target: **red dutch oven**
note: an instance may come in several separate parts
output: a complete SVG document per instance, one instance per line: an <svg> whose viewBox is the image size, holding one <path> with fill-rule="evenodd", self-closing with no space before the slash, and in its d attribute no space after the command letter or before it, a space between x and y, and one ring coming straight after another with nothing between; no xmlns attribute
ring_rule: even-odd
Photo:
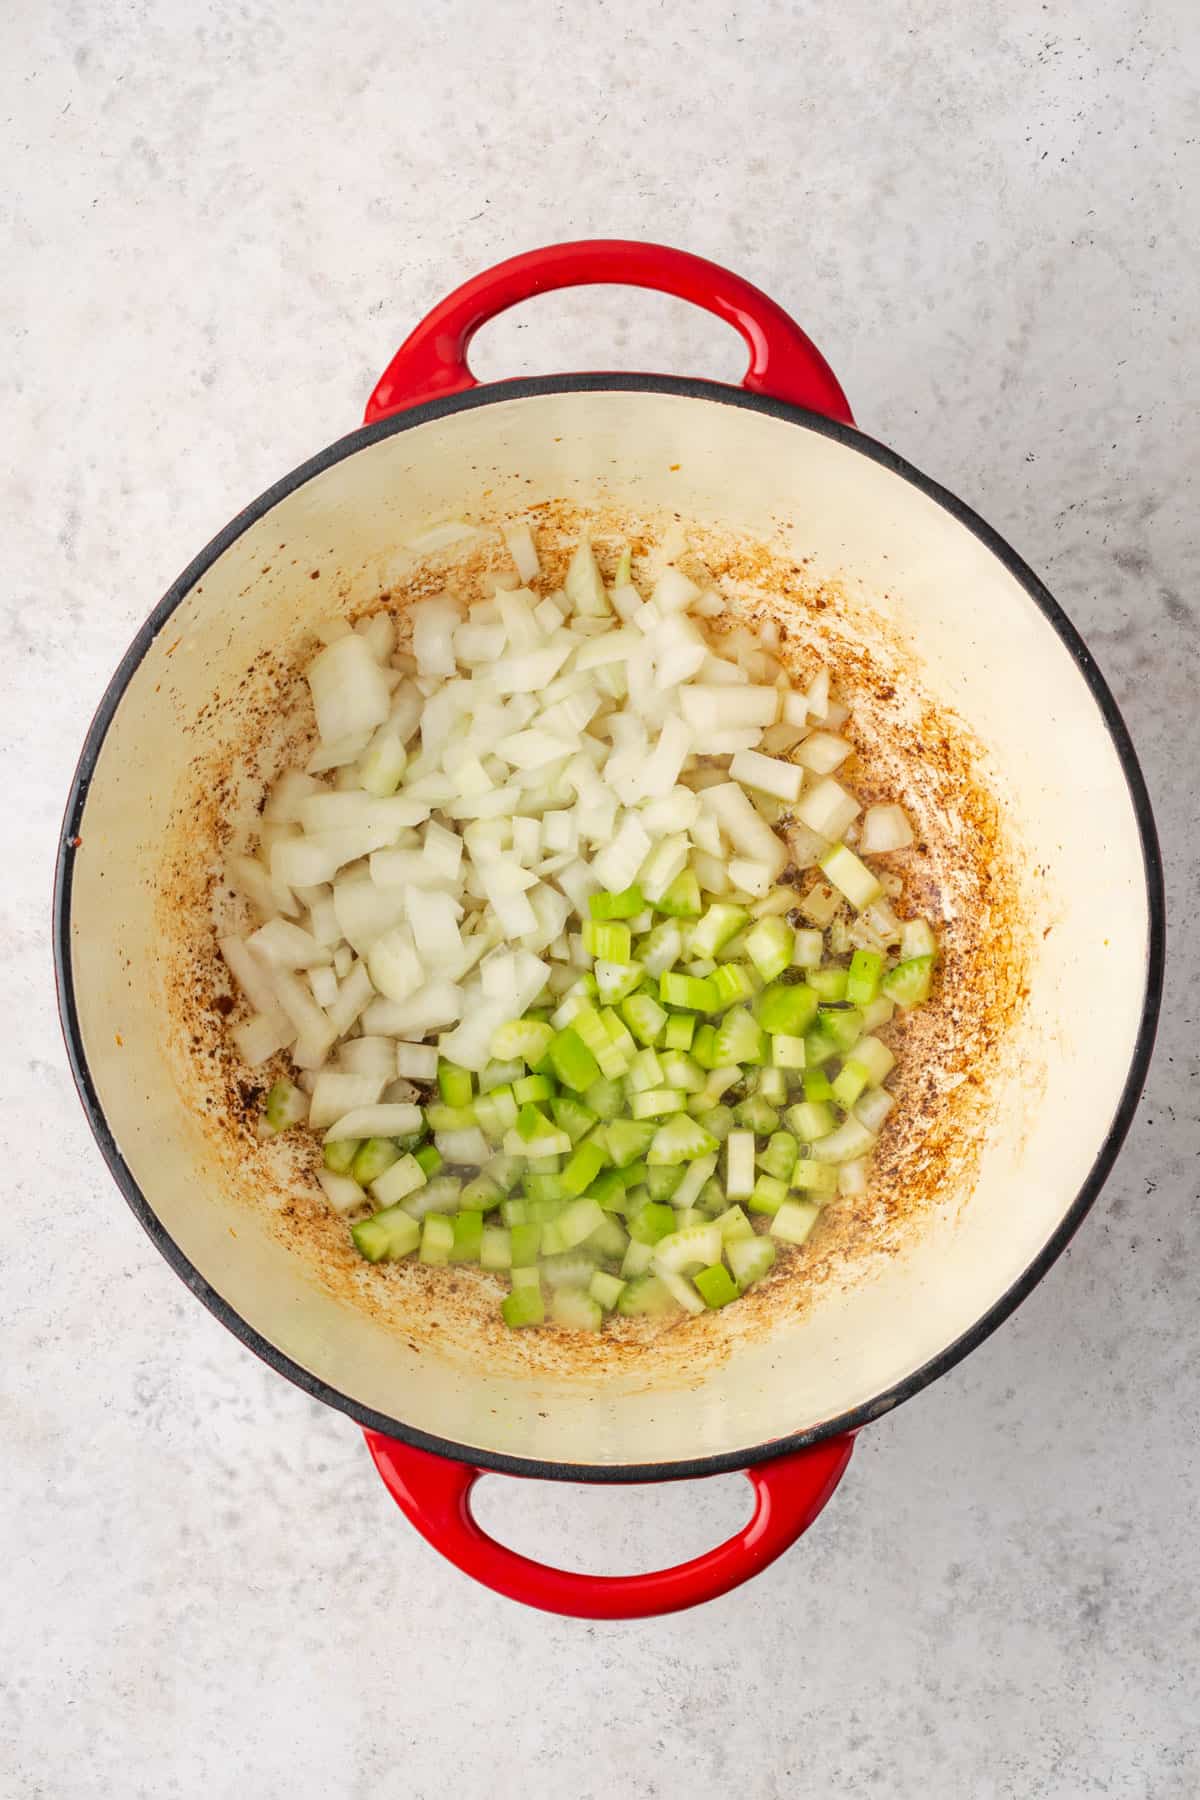
<svg viewBox="0 0 1200 1800"><path fill-rule="evenodd" d="M959 500L856 429L838 380L802 330L761 291L709 261L651 244L603 241L561 245L513 258L462 286L418 325L375 386L363 425L263 493L201 552L157 606L119 666L88 733L67 807L55 887L55 944L61 1015L74 1078L104 1157L137 1217L194 1294L271 1367L360 1423L387 1489L426 1539L467 1574L517 1601L579 1617L637 1617L688 1607L734 1588L778 1557L816 1518L844 1473L856 1431L952 1367L1011 1312L1058 1256L1098 1194L1129 1124L1148 1063L1159 1004L1164 934L1161 872L1148 798L1126 728L1089 652L1051 596L1010 547ZM946 769L914 761L902 797L946 857L940 894L956 1003L936 1009L945 1041L985 1015L973 1112L959 1111L961 1075L941 1090L954 1134L930 1126L923 1206L906 1208L903 1165L881 1209L896 1229L847 1246L800 1301L795 1272L750 1323L687 1321L646 1351L576 1367L560 1334L516 1334L508 1347L478 1335L478 1314L368 1285L391 1274L348 1267L340 1221L322 1222L293 1169L271 1162L238 1117L221 1058L196 1052L197 999L212 946L211 873L222 843L251 817L255 791L236 771L287 693L321 619L405 591L431 520L468 519L484 534L542 504L645 531L675 517L764 550L763 571L790 569L841 598L826 616L790 596L800 643L841 628L876 682L940 719L984 788L995 835L984 844L957 820ZM470 1493L481 1472L601 1483L687 1479L744 1469L756 1497L752 1520L727 1543L673 1570L599 1578L545 1567L493 1541L471 1516ZM656 289L704 307L738 329L750 353L741 387L665 376L591 373L477 385L466 361L472 335L491 317L534 294L594 282ZM963 897L987 890L991 906L969 921Z"/></svg>

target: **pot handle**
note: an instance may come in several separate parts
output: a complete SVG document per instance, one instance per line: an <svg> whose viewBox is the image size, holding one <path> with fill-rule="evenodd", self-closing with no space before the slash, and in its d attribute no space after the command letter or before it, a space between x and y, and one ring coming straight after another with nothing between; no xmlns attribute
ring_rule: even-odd
<svg viewBox="0 0 1200 1800"><path fill-rule="evenodd" d="M718 264L681 250L639 241L597 239L552 245L515 256L477 275L450 294L423 319L398 350L372 392L364 419L369 424L425 401L460 393L477 385L466 359L472 337L486 321L533 295L571 286L617 284L661 291L703 307L736 328L747 344L751 358L741 385L752 392L794 404L847 424L854 423L847 399L822 354L790 316L761 290Z"/></svg>
<svg viewBox="0 0 1200 1800"><path fill-rule="evenodd" d="M435 1549L469 1576L510 1599L556 1614L591 1619L629 1619L657 1616L692 1607L727 1593L763 1570L794 1543L820 1513L841 1479L851 1454L852 1435L842 1435L744 1471L755 1492L755 1509L749 1522L726 1542L678 1567L629 1577L596 1576L545 1566L500 1544L480 1527L471 1510L469 1495L484 1471L366 1429L367 1445L387 1489L410 1521Z"/></svg>

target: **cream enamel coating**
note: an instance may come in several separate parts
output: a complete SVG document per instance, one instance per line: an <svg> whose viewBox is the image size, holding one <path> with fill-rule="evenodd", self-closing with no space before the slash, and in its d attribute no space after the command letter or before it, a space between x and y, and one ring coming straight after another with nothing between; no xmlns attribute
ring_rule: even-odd
<svg viewBox="0 0 1200 1800"><path fill-rule="evenodd" d="M846 443L762 411L692 394L616 388L501 397L374 439L284 496L225 550L172 615L132 676L101 749L82 816L71 898L71 960L83 1046L109 1130L154 1214L199 1274L267 1342L340 1394L419 1431L492 1453L564 1464L644 1464L735 1454L868 1406L970 1330L1037 1258L1085 1182L1120 1101L1142 1016L1149 925L1141 847L1128 785L1100 712L1071 655L1023 587L984 543L931 497ZM487 1363L448 1324L442 1352L332 1290L236 1186L178 1070L178 1001L162 931L164 847L180 847L173 814L194 765L245 730L245 672L282 653L298 659L318 618L371 605L405 568L404 541L444 516L496 516L550 497L734 528L807 562L812 577L839 582L861 621L866 650L880 662L906 645L903 679L962 720L985 754L989 780L1010 832L1030 950L1028 997L989 1076L989 1114L977 1149L896 1254L868 1256L769 1331L744 1335L692 1370L678 1358L659 1387L635 1364L599 1380ZM213 844L198 816L192 851L200 869L213 865Z"/></svg>

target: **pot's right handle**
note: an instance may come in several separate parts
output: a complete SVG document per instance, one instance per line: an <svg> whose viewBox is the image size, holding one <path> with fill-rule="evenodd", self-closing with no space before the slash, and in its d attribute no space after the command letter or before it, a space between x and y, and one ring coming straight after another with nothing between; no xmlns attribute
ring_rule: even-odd
<svg viewBox="0 0 1200 1800"><path fill-rule="evenodd" d="M752 392L791 403L848 424L855 423L842 388L818 349L789 315L758 288L718 264L681 250L639 241L601 239L553 245L513 257L465 282L429 313L400 348L374 388L364 416L368 424L424 401L458 393L477 385L466 358L471 339L485 322L532 295L567 287L596 284L618 284L661 291L701 306L735 327L748 345L751 360L741 384Z"/></svg>
<svg viewBox="0 0 1200 1800"><path fill-rule="evenodd" d="M557 1614L592 1619L627 1619L658 1616L706 1602L741 1585L781 1555L814 1521L838 1485L852 1452L852 1435L843 1435L745 1470L755 1493L755 1509L747 1524L723 1544L675 1568L635 1576L594 1576L545 1566L502 1545L481 1529L470 1508L471 1490L484 1471L367 1430L367 1444L384 1483L403 1512L435 1549L472 1578L515 1601Z"/></svg>

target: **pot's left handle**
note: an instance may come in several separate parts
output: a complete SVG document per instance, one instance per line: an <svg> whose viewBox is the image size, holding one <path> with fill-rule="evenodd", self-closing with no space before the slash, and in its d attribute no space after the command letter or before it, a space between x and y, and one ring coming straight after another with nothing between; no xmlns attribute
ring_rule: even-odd
<svg viewBox="0 0 1200 1800"><path fill-rule="evenodd" d="M670 1569L632 1576L593 1576L543 1565L500 1544L480 1527L470 1508L471 1490L484 1471L368 1430L364 1434L381 1478L403 1512L433 1547L470 1577L513 1600L557 1614L592 1619L628 1619L656 1616L689 1608L727 1593L763 1570L795 1542L819 1514L841 1479L851 1454L852 1436L843 1435L745 1470L755 1494L755 1509L749 1522L729 1540L693 1560Z"/></svg>

